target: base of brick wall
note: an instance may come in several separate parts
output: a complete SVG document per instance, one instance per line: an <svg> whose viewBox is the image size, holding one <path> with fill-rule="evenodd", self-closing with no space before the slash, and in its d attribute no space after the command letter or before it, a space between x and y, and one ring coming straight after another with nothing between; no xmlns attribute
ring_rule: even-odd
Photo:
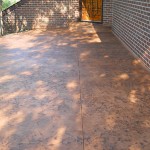
<svg viewBox="0 0 150 150"><path fill-rule="evenodd" d="M143 68L144 67L150 74L150 67L145 64L132 50L128 47L126 43L124 43L122 39L119 38L117 34L114 34L116 33L112 31L113 35L125 46L123 47L127 47L126 48L135 58L136 59L139 61Z"/></svg>

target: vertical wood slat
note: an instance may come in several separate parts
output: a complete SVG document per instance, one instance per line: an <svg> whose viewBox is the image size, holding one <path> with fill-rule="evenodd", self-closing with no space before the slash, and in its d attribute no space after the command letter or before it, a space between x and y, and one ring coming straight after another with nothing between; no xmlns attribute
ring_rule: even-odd
<svg viewBox="0 0 150 150"><path fill-rule="evenodd" d="M93 0L95 1L91 0L82 0L82 20L85 21L100 21L98 22L102 21L102 0Z"/></svg>

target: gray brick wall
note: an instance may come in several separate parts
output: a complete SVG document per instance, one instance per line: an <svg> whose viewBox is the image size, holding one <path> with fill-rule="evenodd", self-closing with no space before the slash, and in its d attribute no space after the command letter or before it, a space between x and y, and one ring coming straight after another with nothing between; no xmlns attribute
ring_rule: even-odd
<svg viewBox="0 0 150 150"><path fill-rule="evenodd" d="M115 34L121 39L137 57L141 59L148 68L150 68L150 0L114 0L113 5L113 14L112 29Z"/></svg>
<svg viewBox="0 0 150 150"><path fill-rule="evenodd" d="M103 24L106 25L111 25L112 23L112 8L113 0L103 0Z"/></svg>

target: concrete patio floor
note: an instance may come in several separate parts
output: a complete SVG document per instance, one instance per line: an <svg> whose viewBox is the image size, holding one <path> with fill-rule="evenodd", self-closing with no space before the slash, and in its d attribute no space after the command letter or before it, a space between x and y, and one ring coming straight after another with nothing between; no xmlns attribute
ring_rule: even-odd
<svg viewBox="0 0 150 150"><path fill-rule="evenodd" d="M72 25L70 29L62 29L50 31L30 31L22 33L8 35L0 38L0 150L150 150L150 74L141 64L118 40L111 32L110 28L98 24L82 23Z"/></svg>

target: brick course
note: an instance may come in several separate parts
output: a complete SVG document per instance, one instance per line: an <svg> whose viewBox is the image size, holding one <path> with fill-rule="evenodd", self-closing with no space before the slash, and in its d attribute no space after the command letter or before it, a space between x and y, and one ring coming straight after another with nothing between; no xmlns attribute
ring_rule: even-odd
<svg viewBox="0 0 150 150"><path fill-rule="evenodd" d="M124 42L135 55L143 61L146 66L150 68L150 1L148 0L125 0L127 1L121 0L114 0L113 5L113 16L112 29L115 34Z"/></svg>

